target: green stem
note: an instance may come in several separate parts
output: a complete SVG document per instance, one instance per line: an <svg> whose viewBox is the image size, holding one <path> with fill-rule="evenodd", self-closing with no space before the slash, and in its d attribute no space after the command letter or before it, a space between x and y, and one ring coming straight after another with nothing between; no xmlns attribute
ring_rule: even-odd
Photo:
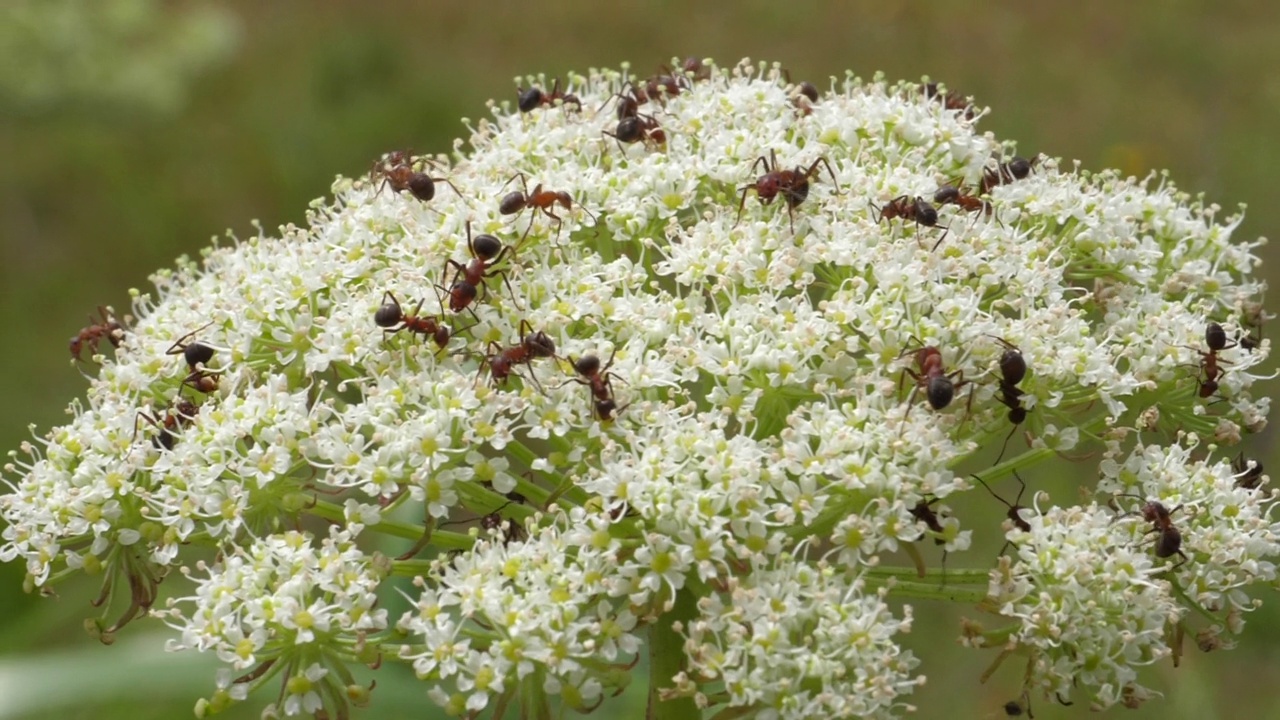
<svg viewBox="0 0 1280 720"><path fill-rule="evenodd" d="M925 571L925 577L945 578L948 583L954 581L966 584L971 583L987 583L990 576L990 571L986 569L954 569L932 568ZM896 578L912 580L920 578L918 572L914 567L901 567L879 566L874 568L869 568L863 571L864 575L870 578Z"/></svg>
<svg viewBox="0 0 1280 720"><path fill-rule="evenodd" d="M931 583L925 583L899 580L895 578L881 579L867 577L865 580L869 589L875 589L881 587L889 587L891 595L907 597L918 599L941 600L969 604L978 604L987 594L986 590L965 589Z"/></svg>
<svg viewBox="0 0 1280 720"><path fill-rule="evenodd" d="M406 539L417 540L421 538L424 530L422 526L385 519L374 525L368 526L368 530ZM431 537L432 544L446 549L470 549L476 541L468 534L439 530L435 530ZM317 499L316 504L306 509L313 515L335 522L345 522L344 508L336 503Z"/></svg>
<svg viewBox="0 0 1280 720"><path fill-rule="evenodd" d="M677 622L685 625L697 616L696 596L688 587L676 592L672 610L650 627L649 641L650 661L649 691L646 715L646 720L657 720L661 718L695 718L702 717L693 697L678 697L666 700L660 699L659 692L663 687L670 687L673 678L684 670L685 653L683 649L684 637L673 628Z"/></svg>

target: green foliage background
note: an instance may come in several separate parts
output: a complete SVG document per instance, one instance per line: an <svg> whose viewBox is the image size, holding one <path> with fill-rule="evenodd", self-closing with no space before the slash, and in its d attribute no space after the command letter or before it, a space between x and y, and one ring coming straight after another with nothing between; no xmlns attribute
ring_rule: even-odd
<svg viewBox="0 0 1280 720"><path fill-rule="evenodd" d="M193 82L187 104L166 109L91 101L30 107L0 93L0 323L5 339L0 357L0 445L7 450L22 442L29 422L43 430L62 421L67 400L83 392L85 381L68 362L66 343L99 303L127 310L127 287L147 288L146 276L182 253L193 253L228 228L247 236L255 217L269 230L287 222L301 223L308 200L324 195L335 174L359 175L381 153L398 147L441 153L463 129L458 118L482 116L486 98L515 100L513 76L541 72L553 75L630 60L641 77L676 55L710 56L727 65L744 56L782 62L797 80L882 70L892 79L930 76L994 109L980 126L1032 153L1079 159L1086 168L1118 167L1135 175L1168 167L1177 183L1231 209L1243 201L1251 206L1239 238L1270 234L1280 223L1280 205L1272 200L1280 155L1280 42L1280 4L1195 0L1051 3L764 2L487 2L240 1L220 4L240 20L241 44L231 59ZM149 619L130 626L116 647L102 648L80 630L95 588L83 582L61 588L58 600L23 595L21 566L0 566L0 718L188 718L194 697L213 689L210 658L161 655L162 628ZM1280 718L1280 698L1269 680L1280 674L1280 597L1271 597L1234 651L1204 655L1189 644L1182 668L1161 664L1148 670L1168 696L1126 718ZM958 649L956 618L976 612L921 604L911 642L923 649L929 682L918 695L919 717L1003 718L1002 703L1015 696L1022 670L1013 660L983 686L977 678L993 655ZM384 668L369 717L434 717L431 705L406 673L399 684ZM627 704L606 707L596 717L642 717L643 688L634 687ZM1280 467L1269 430L1245 446L1271 468ZM985 501L964 515L967 526L998 522L1004 508ZM1089 710L1037 702L1036 718L1084 717ZM1069 501L1076 482L1044 476L1032 481ZM994 555L994 546L975 550L974 561Z"/></svg>

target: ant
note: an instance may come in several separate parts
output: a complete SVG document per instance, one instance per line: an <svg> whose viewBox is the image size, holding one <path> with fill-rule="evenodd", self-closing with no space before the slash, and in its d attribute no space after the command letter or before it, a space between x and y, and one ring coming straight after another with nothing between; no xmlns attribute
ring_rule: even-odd
<svg viewBox="0 0 1280 720"><path fill-rule="evenodd" d="M945 535L945 530L941 524L939 515L931 507L942 499L935 497L929 500L922 499L908 511L915 519L922 523L932 532L939 536ZM934 537L935 545L943 545L946 541L941 537Z"/></svg>
<svg viewBox="0 0 1280 720"><path fill-rule="evenodd" d="M952 90L942 95L938 83L927 83L921 88L926 99L939 101L946 110L962 111L966 120L972 120L975 114L973 107L966 97L962 95L957 91Z"/></svg>
<svg viewBox="0 0 1280 720"><path fill-rule="evenodd" d="M968 213L981 211L986 216L991 216L993 211L992 205L988 202L975 195L971 195L960 186L958 180L954 180L950 183L942 186L934 193L933 200L937 205L955 204Z"/></svg>
<svg viewBox="0 0 1280 720"><path fill-rule="evenodd" d="M397 194L407 190L416 198L423 202L431 201L435 194L435 182L445 182L461 197L460 191L446 177L433 178L428 173L413 170L414 162L408 151L393 151L374 163L370 176L375 181L382 179L378 189L389 185ZM424 160L430 164L430 160Z"/></svg>
<svg viewBox="0 0 1280 720"><path fill-rule="evenodd" d="M792 98L792 103L795 107L800 115L806 116L812 114L812 106L819 101L820 94L816 86L807 81L803 81L795 87L795 93Z"/></svg>
<svg viewBox="0 0 1280 720"><path fill-rule="evenodd" d="M1218 353L1224 350L1236 347L1237 343L1233 342L1228 344L1226 333L1220 324L1211 321L1206 328L1205 335L1205 342L1209 349L1205 352L1190 346L1182 346L1201 354L1201 360L1198 367L1203 374L1203 379L1197 378L1199 386L1198 394L1200 398L1207 398L1216 394L1219 388L1219 381L1226 373L1225 369L1219 366L1231 364L1218 357Z"/></svg>
<svg viewBox="0 0 1280 720"><path fill-rule="evenodd" d="M786 202L792 232L794 233L794 209L808 197L811 181L816 179L820 174L819 164L824 165L828 171L838 194L839 184L831 165L825 156L818 157L807 169L798 166L791 170L780 169L775 150L771 150L770 158L760 157L752 164L752 173L758 166L762 166L765 172L753 183L742 187L738 214L735 226L740 222L748 192L755 190L762 205L769 205L780 193Z"/></svg>
<svg viewBox="0 0 1280 720"><path fill-rule="evenodd" d="M553 209L557 204L571 212L573 208L573 200L567 191L543 191L541 183L536 185L532 193L529 193L524 173L516 173L504 186L517 178L521 181L522 191L514 191L504 196L500 202L499 212L504 215L517 215L526 209L531 208L541 212L556 223L556 237L558 237L562 224L562 218L554 213ZM521 238L521 242L528 236L533 224L532 221ZM587 213L595 222L595 216L580 205L579 208Z"/></svg>
<svg viewBox="0 0 1280 720"><path fill-rule="evenodd" d="M71 338L69 342L69 350L77 362L83 362L82 351L87 347L90 352L90 357L96 355L100 341L104 338L108 340L114 348L118 348L124 339L124 327L105 306L98 306L98 312L102 322L96 321L91 314L89 318L89 325L80 330L77 335Z"/></svg>
<svg viewBox="0 0 1280 720"><path fill-rule="evenodd" d="M654 117L636 113L629 116L621 118L613 134L607 130L602 130L603 134L614 138L620 149L626 154L622 143L631 144L642 141L647 146L657 146L666 144L666 134Z"/></svg>
<svg viewBox="0 0 1280 720"><path fill-rule="evenodd" d="M465 266L451 259L446 259L444 269L446 274L451 265L457 271L449 292L451 309L455 312L459 312L478 296L480 291L486 289L485 278L501 277L515 304L519 307L509 282L506 270L494 270L494 266L503 260L509 251L515 256L516 248L505 246L494 236L489 234L481 234L472 238L470 220L466 225L468 249L472 257L471 261Z"/></svg>
<svg viewBox="0 0 1280 720"><path fill-rule="evenodd" d="M558 100L565 106L574 105L576 110L581 110L581 103L575 95L562 92L559 88L559 80L557 77L550 93L544 93L538 86L533 86L528 89L518 88L518 108L521 113L528 113L540 106L553 106Z"/></svg>
<svg viewBox="0 0 1280 720"><path fill-rule="evenodd" d="M1015 156L1006 162L997 164L995 168L988 167L984 168L979 187L981 195L989 194L994 187L1026 178L1032 169L1040 160L1040 154L1029 161L1019 156Z"/></svg>
<svg viewBox="0 0 1280 720"><path fill-rule="evenodd" d="M1184 506L1180 505L1169 511L1162 503L1154 500L1149 500L1144 502L1139 511L1146 522L1152 523L1152 528L1144 534L1159 533L1155 546L1155 554L1157 558L1169 558L1176 554L1181 557L1181 561L1173 566L1172 570L1176 569L1189 560L1181 550L1182 536L1171 520L1171 516ZM1142 500L1140 496L1129 494L1125 495ZM1124 513L1128 515L1136 513Z"/></svg>
<svg viewBox="0 0 1280 720"><path fill-rule="evenodd" d="M937 210L929 203L919 196L912 197L907 195L901 195L891 200L880 208L876 208L873 203L872 209L877 212L876 222L898 218L913 221L917 227L917 236L920 226L931 227L937 227L938 215ZM934 245L931 251L936 251L949 232L949 228L944 228L944 232Z"/></svg>
<svg viewBox="0 0 1280 720"><path fill-rule="evenodd" d="M1246 460L1242 451L1232 463L1232 468L1237 478L1234 487L1253 490L1260 486L1263 476L1263 464L1255 460Z"/></svg>
<svg viewBox="0 0 1280 720"><path fill-rule="evenodd" d="M197 341L187 342L197 334L214 323L212 321L179 338L166 350L165 355L182 355L191 372L181 383L207 395L217 389L221 373L210 371L205 367L217 351L211 346Z"/></svg>
<svg viewBox="0 0 1280 720"><path fill-rule="evenodd" d="M630 404L618 407L613 392L612 379L622 380L618 375L609 371L613 364L616 353L616 347L608 360L601 368L600 359L594 355L586 355L577 360L569 359L575 370L581 377L571 378L571 381L588 386L591 392L597 417L603 422L613 421L617 414Z"/></svg>
<svg viewBox="0 0 1280 720"><path fill-rule="evenodd" d="M1005 348L999 360L999 365L1002 377L999 383L999 392L998 401L1010 409L1007 418L1013 425L994 464L999 464L1010 440L1018 427L1026 418L1028 409L1022 406L1021 397L1025 392L1015 386L1025 377L1027 369L1026 361L1018 347L999 337L991 336Z"/></svg>
<svg viewBox="0 0 1280 720"><path fill-rule="evenodd" d="M1021 517L1019 511L1027 508L1019 504L1026 488L1025 482L1015 470L1013 474L1019 483L1020 489L1013 503L1009 502L995 492L982 478L975 474L970 476L976 480L996 499L1008 508L1006 515L1007 519L1016 527L1024 532L1031 533L1031 527L1028 522ZM1007 539L999 554L1003 555L1005 551L1012 542Z"/></svg>
<svg viewBox="0 0 1280 720"><path fill-rule="evenodd" d="M385 291L382 299L382 303L375 313L375 323L384 330L384 336L393 335L403 330L426 337L430 336L441 351L446 347L452 334L449 328L441 323L437 316L423 316L418 314L424 301L420 300L411 313L403 312L401 305L391 291Z"/></svg>
<svg viewBox="0 0 1280 720"><path fill-rule="evenodd" d="M151 440L155 449L172 450L177 440L177 431L191 423L197 414L199 408L191 401L184 397L179 397L175 407L166 411L162 420L139 410L135 418L134 439L136 439L139 419L145 420L159 429L158 434Z"/></svg>
<svg viewBox="0 0 1280 720"><path fill-rule="evenodd" d="M696 82L710 80L712 73L711 67L698 57L691 56L685 58L681 65L681 69L686 78ZM671 76L675 74L669 68L665 68Z"/></svg>
<svg viewBox="0 0 1280 720"><path fill-rule="evenodd" d="M962 368L948 374L945 370L941 352L937 347L927 346L914 350L906 350L899 358L912 353L916 365L920 368L919 373L909 367L904 368L899 381L899 391L906 375L910 375L916 384L908 401L908 414L913 406L916 393L921 389L925 390L927 400L934 410L942 410L950 404L956 390L971 383L965 379ZM972 403L972 391L968 400Z"/></svg>
<svg viewBox="0 0 1280 720"><path fill-rule="evenodd" d="M531 379L538 388L542 390L533 370L532 359L542 357L554 357L556 349L554 341L543 331L533 332L527 320L522 319L520 325L520 340L518 344L504 349L492 340L489 344L489 350L498 350L484 356L480 369L481 373L486 364L489 368L494 385L502 385L513 372L515 365L524 364L529 366Z"/></svg>
<svg viewBox="0 0 1280 720"><path fill-rule="evenodd" d="M497 531L501 533L504 546L516 541L523 540L526 536L524 526L514 518L503 518L500 513L506 506L511 504L512 500L480 519L480 525L483 530L489 533Z"/></svg>

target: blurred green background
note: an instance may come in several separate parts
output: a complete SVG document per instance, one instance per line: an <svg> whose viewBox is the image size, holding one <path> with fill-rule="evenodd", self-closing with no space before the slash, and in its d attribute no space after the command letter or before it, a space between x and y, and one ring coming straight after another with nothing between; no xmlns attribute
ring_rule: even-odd
<svg viewBox="0 0 1280 720"><path fill-rule="evenodd" d="M551 76L629 61L643 77L674 56L710 56L727 65L742 57L783 62L794 78L821 82L850 68L865 78L881 69L892 79L931 76L993 108L980 127L1033 152L1080 160L1085 168L1118 167L1132 174L1168 167L1178 185L1231 209L1243 202L1251 206L1238 238L1268 235L1280 222L1280 204L1272 199L1280 153L1280 4L1209 1L1029 3L775 2L533 3L359 2L352 0L198 3L131 0L5 0L0 15L0 317L6 340L0 359L0 447L16 448L33 422L43 431L66 418L62 410L86 383L68 362L67 343L99 303L127 310L127 287L147 288L146 275L230 229L246 236L257 218L269 231L284 223L301 223L308 201L325 194L335 174L361 174L380 153L402 147L442 153L463 130L459 118L483 116L486 98L515 100L513 76L541 72ZM207 659L160 655L162 627L152 621L135 622L113 648L102 648L79 629L94 588L79 583L60 588L60 600L42 600L21 594L21 567L0 565L0 718L183 718L214 680ZM1280 599L1272 596L1234 651L1203 655L1190 645L1181 669L1162 663L1146 675L1166 696L1126 718L1280 718L1280 698L1268 681L1280 675ZM992 655L957 648L957 609L921 603L910 642L926 660L927 685L913 699L921 717L999 718L1019 685L1021 669L1013 660L984 686L977 678ZM396 684L384 669L369 717L434 717L431 705L412 682ZM1036 703L1036 718L1084 717L1088 708ZM1248 449L1274 469L1270 431L1249 440ZM640 717L641 694L630 705L606 706L596 717ZM1004 508L985 503L993 527Z"/></svg>

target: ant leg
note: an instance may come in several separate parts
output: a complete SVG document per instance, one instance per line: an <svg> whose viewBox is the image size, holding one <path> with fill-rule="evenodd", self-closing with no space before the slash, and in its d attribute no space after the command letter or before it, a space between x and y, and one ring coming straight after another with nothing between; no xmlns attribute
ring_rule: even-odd
<svg viewBox="0 0 1280 720"><path fill-rule="evenodd" d="M748 192L756 187L755 185L746 185L741 188L741 195L737 218L733 227L737 227L740 223L745 203L745 199Z"/></svg>
<svg viewBox="0 0 1280 720"><path fill-rule="evenodd" d="M503 270L494 272L489 276L494 277L501 277L504 284L508 290L510 296L517 310L523 311L518 301L515 296L508 279L507 272Z"/></svg>
<svg viewBox="0 0 1280 720"><path fill-rule="evenodd" d="M949 226L944 227L944 232L935 244L931 250L931 252L935 252L942 243L945 238L949 232ZM917 227L918 230L918 224Z"/></svg>
<svg viewBox="0 0 1280 720"><path fill-rule="evenodd" d="M200 332L214 324L213 320L204 325L182 336L175 341L165 353L167 355L175 355L182 354L187 346L186 341L192 338Z"/></svg>

